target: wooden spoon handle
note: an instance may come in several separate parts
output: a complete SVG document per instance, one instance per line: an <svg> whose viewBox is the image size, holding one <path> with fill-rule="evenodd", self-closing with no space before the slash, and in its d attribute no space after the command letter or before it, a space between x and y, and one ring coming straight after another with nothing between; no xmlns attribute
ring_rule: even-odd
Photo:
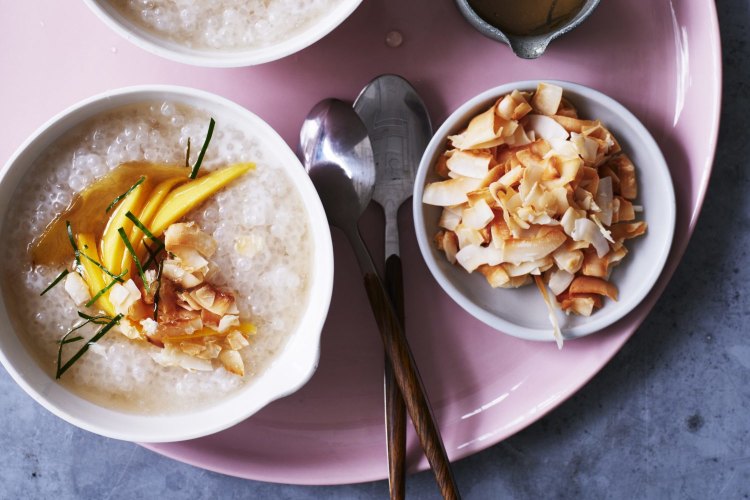
<svg viewBox="0 0 750 500"><path fill-rule="evenodd" d="M363 272L365 286L375 318L379 328L386 353L392 365L396 382L404 397L406 407L426 456L433 470L439 487L444 498L452 500L460 497L445 449L429 405L419 373L395 311L377 274L371 271Z"/></svg>
<svg viewBox="0 0 750 500"><path fill-rule="evenodd" d="M401 500L405 498L405 466L406 444L406 410L403 398L396 382L391 364L386 355L384 374L387 451L389 467L389 484L391 500ZM385 265L385 284L403 330L405 330L404 295L401 259L398 255L392 255L387 258Z"/></svg>

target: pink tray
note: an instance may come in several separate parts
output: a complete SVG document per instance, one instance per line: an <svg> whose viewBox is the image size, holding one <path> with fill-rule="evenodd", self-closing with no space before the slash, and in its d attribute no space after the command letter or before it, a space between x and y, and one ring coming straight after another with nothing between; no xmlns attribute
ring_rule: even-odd
<svg viewBox="0 0 750 500"><path fill-rule="evenodd" d="M698 215L708 181L717 138L721 82L720 44L714 3L709 0L606 0L583 26L552 44L541 60L517 60L507 48L483 37L463 21L451 0L365 0L351 18L325 39L299 54L260 67L231 70L200 69L167 62L136 48L109 31L81 2L28 1L7 3L0 25L0 98L4 115L0 125L0 160L5 161L28 134L58 111L82 98L111 88L144 83L174 83L206 89L239 102L269 122L295 148L302 119L316 101L331 96L351 100L370 79L384 72L399 73L415 84L429 108L436 126L463 101L489 87L515 80L544 78L574 81L599 89L628 106L648 127L666 154L676 186L678 218L675 242L667 268L651 295L630 315L604 332L567 344L561 353L551 344L528 343L501 334L476 321L451 302L429 275L416 247L409 206L401 212L408 334L452 459L462 458L496 443L537 420L580 388L616 353L650 311L679 262ZM382 352L353 257L341 234L334 233L336 276L333 304L323 338L321 364L312 381L297 393L274 403L247 421L217 435L193 441L151 446L154 451L201 467L241 477L286 483L327 484L372 480L386 477L382 395ZM363 224L370 247L382 255L382 223L378 209L367 212ZM409 464L412 471L427 467L415 438L409 435ZM405 43L396 50L383 43L390 30L402 31Z"/></svg>

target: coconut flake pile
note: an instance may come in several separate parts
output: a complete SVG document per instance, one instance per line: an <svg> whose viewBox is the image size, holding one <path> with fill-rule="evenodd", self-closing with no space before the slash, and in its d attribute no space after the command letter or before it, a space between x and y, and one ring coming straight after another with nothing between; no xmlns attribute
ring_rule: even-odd
<svg viewBox="0 0 750 500"><path fill-rule="evenodd" d="M603 305L603 296L617 301L618 289L609 279L612 268L623 260L628 252L624 241L646 233L646 222L634 220L642 208L632 203L638 196L635 167L610 131L600 121L582 120L559 86L541 83L533 93L515 91L498 99L489 109L474 117L463 131L448 138L449 145L433 166L443 180L426 185L422 203L443 207L435 243L451 263L461 266L468 272L479 271L492 287L514 288L536 282L548 307L556 341L562 347L562 334L556 321L554 305L568 313L589 316ZM550 300L547 288L554 294Z"/></svg>

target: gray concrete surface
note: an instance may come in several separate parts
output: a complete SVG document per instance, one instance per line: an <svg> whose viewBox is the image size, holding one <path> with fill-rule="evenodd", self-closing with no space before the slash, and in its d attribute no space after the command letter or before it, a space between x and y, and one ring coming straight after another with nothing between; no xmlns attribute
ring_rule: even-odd
<svg viewBox="0 0 750 500"><path fill-rule="evenodd" d="M722 32L725 70L722 128L713 178L697 229L683 261L662 299L636 335L603 371L579 393L536 424L504 442L455 464L457 478L467 499L498 498L750 498L750 262L750 202L748 120L750 113L750 6L748 0L726 0L718 4ZM36 405L0 369L0 499L53 498L129 499L134 498L194 499L207 498L271 498L294 499L321 498L386 498L386 482L330 487L306 487L247 481L211 473L158 456L136 445L105 439L72 427ZM438 494L430 472L409 476L407 492L410 498L436 498Z"/></svg>

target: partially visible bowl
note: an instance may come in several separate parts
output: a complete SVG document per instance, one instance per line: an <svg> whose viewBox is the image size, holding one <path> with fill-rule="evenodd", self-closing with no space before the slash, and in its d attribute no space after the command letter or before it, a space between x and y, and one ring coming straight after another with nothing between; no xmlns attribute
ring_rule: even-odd
<svg viewBox="0 0 750 500"><path fill-rule="evenodd" d="M232 125L264 145L265 159L279 165L289 179L291 188L298 193L304 212L297 215L307 220L313 254L309 265L307 303L300 306L299 319L286 342L261 374L210 406L171 414L140 414L97 405L68 389L40 366L37 358L19 337L22 333L14 327L17 312L8 303L6 285L0 307L0 361L18 384L36 401L61 418L77 426L104 436L123 440L145 442L169 442L196 438L220 431L245 419L276 399L296 391L310 379L319 364L320 336L330 303L333 283L333 255L331 237L322 205L312 184L296 156L278 134L257 116L231 101L203 91L173 86L142 86L111 91L88 99L64 111L46 123L23 144L0 172L0 225L22 223L9 216L18 204L13 195L39 156L69 131L93 118L131 104L161 102L179 103L203 110L217 119L217 131L222 123ZM256 200L246 200L249 205Z"/></svg>
<svg viewBox="0 0 750 500"><path fill-rule="evenodd" d="M111 0L84 0L94 13L109 27L132 43L159 56L179 62L204 67L240 67L256 65L276 60L297 52L311 45L329 33L343 22L358 7L362 0L340 0L334 8L305 26L280 40L267 45L233 49L211 48L195 48L172 40L129 18L112 5ZM197 22L206 22L200 18Z"/></svg>
<svg viewBox="0 0 750 500"><path fill-rule="evenodd" d="M468 0L456 0L457 7L466 20L477 30L488 37L509 45L513 52L519 57L526 59L534 59L540 57L545 51L550 42L574 29L587 19L597 6L601 0L585 0L581 8L572 18L558 26L551 27L546 33L527 35L520 35L504 31L488 22L472 8Z"/></svg>
<svg viewBox="0 0 750 500"><path fill-rule="evenodd" d="M676 211L674 189L667 164L656 142L641 122L623 106L611 98L591 88L569 82L545 81L562 87L566 98L577 108L581 118L600 120L614 135L635 164L639 190L638 203L645 208L639 216L648 223L648 230L645 236L628 243L629 254L623 263L614 269L611 280L619 289L620 301L609 301L590 317L568 316L561 325L565 339L581 337L602 330L627 314L643 300L655 283L665 265L674 234ZM485 110L500 97L514 90L534 91L540 81L522 81L505 84L489 90L469 100L449 116L431 140L421 160L415 183L413 209L417 240L422 254L432 274L446 293L470 314L499 331L520 338L529 340L552 341L553 337L547 309L537 288L532 285L516 289L492 289L480 273L467 273L463 268L449 263L442 252L437 251L434 241L442 208L422 204L425 185L438 179L433 166L439 155L444 151L448 136L456 133L466 126L472 117Z"/></svg>

